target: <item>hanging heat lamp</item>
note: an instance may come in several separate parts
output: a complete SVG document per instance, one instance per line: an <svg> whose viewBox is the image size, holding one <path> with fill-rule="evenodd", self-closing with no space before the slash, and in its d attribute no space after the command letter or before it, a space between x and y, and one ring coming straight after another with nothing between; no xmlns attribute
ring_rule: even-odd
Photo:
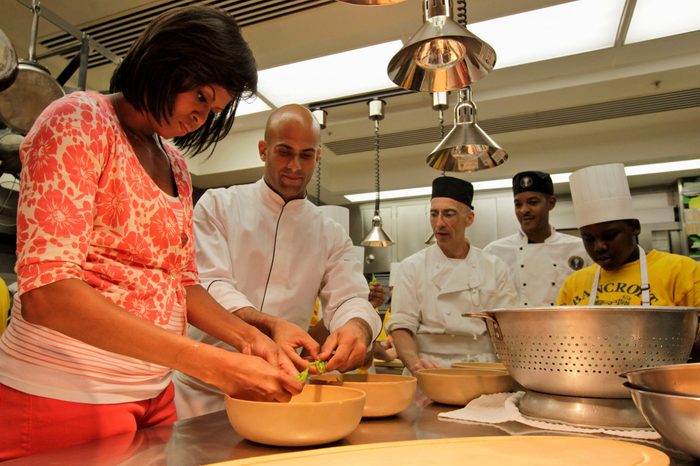
<svg viewBox="0 0 700 466"><path fill-rule="evenodd" d="M372 221L372 227L360 243L362 246L381 247L386 247L391 246L394 242L386 233L382 227L382 220L380 214L380 175L379 152L380 148L379 131L379 120L384 119L383 108L385 102L380 99L374 99L368 102L369 110L369 118L374 121L375 135L375 139L374 143L375 149L375 180L376 194L374 215Z"/></svg>
<svg viewBox="0 0 700 466"><path fill-rule="evenodd" d="M432 108L438 112L439 125L440 133L440 140L444 139L445 134L444 119L444 110L449 109L448 100L448 96L447 92L441 92L432 92ZM431 233L423 243L427 245L432 244L436 242L434 234L435 233ZM443 176L445 175L445 171L443 169Z"/></svg>
<svg viewBox="0 0 700 466"><path fill-rule="evenodd" d="M321 187L321 178L322 162L322 158L319 158L316 168L316 205L319 206L321 205L320 193ZM318 122L321 130L326 128L327 115L327 111L319 108L311 110L314 117Z"/></svg>
<svg viewBox="0 0 700 466"><path fill-rule="evenodd" d="M496 61L496 51L487 43L472 33L464 26L453 20L451 16L451 0L423 0L424 22L422 26L390 61L387 70L389 78L400 87L412 90L427 92L437 92L461 89L482 78L492 70Z"/></svg>
<svg viewBox="0 0 700 466"><path fill-rule="evenodd" d="M428 165L438 170L454 172L470 172L493 168L500 165L507 160L508 154L477 125L477 108L472 100L471 87L460 90L460 100L454 111L454 127L426 159Z"/></svg>

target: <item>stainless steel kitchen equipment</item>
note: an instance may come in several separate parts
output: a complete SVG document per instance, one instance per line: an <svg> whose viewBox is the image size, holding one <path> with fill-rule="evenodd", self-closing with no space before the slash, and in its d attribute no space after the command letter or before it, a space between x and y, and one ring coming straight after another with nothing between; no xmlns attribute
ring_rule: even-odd
<svg viewBox="0 0 700 466"><path fill-rule="evenodd" d="M24 137L21 135L14 133L6 128L4 129L0 129L0 173L8 173L17 176L21 169L21 163L19 157L19 149Z"/></svg>
<svg viewBox="0 0 700 466"><path fill-rule="evenodd" d="M1 29L0 31L0 91L4 90L12 84L16 77L17 73L18 59L14 47L9 39Z"/></svg>
<svg viewBox="0 0 700 466"><path fill-rule="evenodd" d="M624 386L629 389L636 405L652 427L668 442L675 447L695 457L700 458L700 415L700 397L685 396L652 392L633 386L628 382Z"/></svg>
<svg viewBox="0 0 700 466"><path fill-rule="evenodd" d="M688 364L679 364L660 366L634 370L619 375L626 377L631 384L641 389L669 394L700 397L700 363L692 363Z"/></svg>
<svg viewBox="0 0 700 466"><path fill-rule="evenodd" d="M592 398L563 396L547 394L531 391L527 391L520 400L518 407L521 413L527 418L551 422L557 422L584 427L627 429L649 428L649 425L631 400L627 398Z"/></svg>
<svg viewBox="0 0 700 466"><path fill-rule="evenodd" d="M562 306L562 307L499 309L467 316L484 318L498 355L516 381L529 390L564 396L604 398L629 398L629 393L618 374L639 368L687 362L697 333L699 308L665 307L604 306L586 307Z"/></svg>
<svg viewBox="0 0 700 466"><path fill-rule="evenodd" d="M0 119L8 127L17 132L26 134L29 130L40 113L52 102L65 94L61 85L52 77L47 69L35 61L35 53L40 11L39 4L35 2L32 9L33 18L28 60L19 60L17 74L12 84L0 93Z"/></svg>

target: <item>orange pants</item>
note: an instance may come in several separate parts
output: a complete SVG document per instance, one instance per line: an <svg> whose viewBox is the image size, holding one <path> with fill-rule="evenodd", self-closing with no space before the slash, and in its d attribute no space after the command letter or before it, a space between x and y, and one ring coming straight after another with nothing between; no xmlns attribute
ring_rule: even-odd
<svg viewBox="0 0 700 466"><path fill-rule="evenodd" d="M113 404L93 404L69 402L27 394L0 384L0 461L34 454L50 450L72 446L115 435L130 432L149 427L169 425L177 420L174 402L174 388L172 382L161 394L151 400Z"/></svg>

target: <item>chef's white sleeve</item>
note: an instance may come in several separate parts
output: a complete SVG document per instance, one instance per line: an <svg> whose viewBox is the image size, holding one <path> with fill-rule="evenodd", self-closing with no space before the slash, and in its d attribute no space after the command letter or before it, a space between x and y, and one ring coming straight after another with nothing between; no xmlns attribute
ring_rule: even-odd
<svg viewBox="0 0 700 466"><path fill-rule="evenodd" d="M334 232L338 239L333 242L328 259L319 294L323 310L323 322L327 329L332 333L353 318L359 318L363 320L371 327L373 341L381 333L382 322L377 312L368 301L369 287L362 273L362 264L356 258L351 240L345 233L340 225L334 224L330 230Z"/></svg>
<svg viewBox="0 0 700 466"><path fill-rule="evenodd" d="M387 326L389 331L400 329L405 329L416 334L420 324L420 314L421 304L418 299L417 293L421 286L417 281L416 268L416 264L403 262L398 266L391 302L391 314Z"/></svg>
<svg viewBox="0 0 700 466"><path fill-rule="evenodd" d="M196 261L202 286L225 308L232 312L244 307L254 307L244 294L236 288L236 282L233 277L232 252L229 247L225 218L227 213L216 197L209 192L205 192L195 206L193 218L196 254Z"/></svg>

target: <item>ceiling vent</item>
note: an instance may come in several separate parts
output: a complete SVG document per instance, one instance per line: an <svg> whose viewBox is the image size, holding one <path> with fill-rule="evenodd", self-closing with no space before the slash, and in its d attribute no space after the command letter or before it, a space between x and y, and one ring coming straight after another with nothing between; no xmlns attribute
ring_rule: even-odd
<svg viewBox="0 0 700 466"><path fill-rule="evenodd" d="M503 117L483 120L479 120L479 125L489 134L496 134L581 123L648 114L696 107L700 107L700 88L691 89L579 106ZM381 140L382 150L429 143L438 143L441 139L439 126L414 130L383 134ZM346 155L374 150L374 136L365 137L326 142L323 144L337 155Z"/></svg>
<svg viewBox="0 0 700 466"><path fill-rule="evenodd" d="M334 0L211 0L203 2L198 2L182 0L171 0L152 3L142 8L131 10L123 14L96 22L92 24L78 25L81 31L85 32L98 42L118 55L123 56L132 43L152 20L162 13L176 7L200 3L212 5L228 12L242 27L274 19L332 3ZM47 48L49 52L63 49L78 42L73 36L66 33L60 33L40 40L40 44ZM89 55L88 68L92 68L111 63L108 59L96 52ZM64 58L71 60L76 51L60 53Z"/></svg>

